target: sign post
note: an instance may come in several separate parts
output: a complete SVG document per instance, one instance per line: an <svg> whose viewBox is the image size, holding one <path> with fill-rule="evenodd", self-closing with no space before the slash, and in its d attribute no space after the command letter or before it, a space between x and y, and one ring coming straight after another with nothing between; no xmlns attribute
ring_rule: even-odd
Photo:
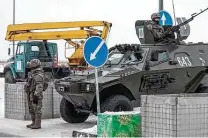
<svg viewBox="0 0 208 138"><path fill-rule="evenodd" d="M15 8L16 8L15 4L15 0L13 0L13 24L15 24ZM13 58L15 54L15 41L13 41Z"/></svg>
<svg viewBox="0 0 208 138"><path fill-rule="evenodd" d="M96 90L96 95L97 109L97 113L100 113L100 103L99 94L99 90L98 77L97 68L95 68L95 76Z"/></svg>
<svg viewBox="0 0 208 138"><path fill-rule="evenodd" d="M83 53L85 61L91 66L94 67L95 71L95 77L96 93L97 111L97 113L100 113L100 107L99 90L99 85L98 72L97 68L103 66L106 62L108 58L108 50L107 46L105 42L102 38L95 36L94 36L87 39L84 45L84 48Z"/></svg>
<svg viewBox="0 0 208 138"><path fill-rule="evenodd" d="M159 11L163 10L163 0L159 0Z"/></svg>

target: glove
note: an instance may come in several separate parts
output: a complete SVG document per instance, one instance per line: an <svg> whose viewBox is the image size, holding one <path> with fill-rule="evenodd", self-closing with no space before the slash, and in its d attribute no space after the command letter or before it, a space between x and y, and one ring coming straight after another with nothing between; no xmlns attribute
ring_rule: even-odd
<svg viewBox="0 0 208 138"><path fill-rule="evenodd" d="M23 86L25 87L24 88L25 92L28 92L29 90L29 85L27 84Z"/></svg>
<svg viewBox="0 0 208 138"><path fill-rule="evenodd" d="M33 103L36 104L38 103L38 96L34 95L33 98Z"/></svg>

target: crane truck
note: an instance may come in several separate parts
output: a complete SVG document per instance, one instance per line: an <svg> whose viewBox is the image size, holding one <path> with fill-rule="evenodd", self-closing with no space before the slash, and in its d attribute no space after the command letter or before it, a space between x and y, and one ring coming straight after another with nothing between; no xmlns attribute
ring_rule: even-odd
<svg viewBox="0 0 208 138"><path fill-rule="evenodd" d="M33 23L26 23L22 24L8 25L5 39L10 42L14 41L18 41L16 48L16 52L12 58L8 59L3 71L5 79L5 83L14 83L19 81L23 81L27 78L27 74L30 69L28 68L26 63L32 59L36 58L41 61L41 65L48 79L55 78L60 78L65 77L69 75L71 70L76 69L84 69L81 67L86 67L86 63L83 57L83 44L89 37L94 36L99 36L105 40L106 40L112 24L108 22L104 21L79 21L75 22L55 22ZM48 42L48 40L66 40L65 47L65 55L68 60L67 66L60 66L58 63L58 48L57 43L52 42ZM67 57L66 52L70 45L76 50L71 56ZM11 50L9 47L8 52L10 56Z"/></svg>

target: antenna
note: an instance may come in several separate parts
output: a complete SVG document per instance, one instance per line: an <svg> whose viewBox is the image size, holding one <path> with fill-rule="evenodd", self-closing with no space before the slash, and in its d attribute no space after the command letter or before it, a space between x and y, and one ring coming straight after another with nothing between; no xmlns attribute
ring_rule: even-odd
<svg viewBox="0 0 208 138"><path fill-rule="evenodd" d="M159 13L162 9L163 11L163 0L159 0Z"/></svg>
<svg viewBox="0 0 208 138"><path fill-rule="evenodd" d="M176 24L176 20L175 7L174 0L172 0L172 3L174 16L175 26Z"/></svg>

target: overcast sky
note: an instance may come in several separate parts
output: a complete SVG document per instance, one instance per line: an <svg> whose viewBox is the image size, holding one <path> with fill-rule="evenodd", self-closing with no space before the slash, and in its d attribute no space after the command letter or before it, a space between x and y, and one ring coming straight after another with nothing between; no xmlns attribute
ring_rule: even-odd
<svg viewBox="0 0 208 138"><path fill-rule="evenodd" d="M158 0L16 0L16 23L25 23L48 22L73 21L79 21L102 20L112 22L113 25L109 36L108 43L108 47L121 43L139 43L135 30L135 21L141 19L150 19L151 14L158 11ZM0 59L4 59L8 58L7 53L7 48L10 43L5 40L6 29L8 24L12 24L12 4L13 0L4 0L4 3L0 5L0 44L1 48ZM192 13L200 11L200 9L208 8L208 0L174 0L176 12L176 17L189 17ZM208 28L207 29L208 21L208 11L201 15L194 20L191 24L191 34L187 41L196 42L202 42L200 41L208 42L207 34ZM59 45L59 59L64 59L64 47L65 41L56 41ZM172 0L164 0L164 9L173 14Z"/></svg>

